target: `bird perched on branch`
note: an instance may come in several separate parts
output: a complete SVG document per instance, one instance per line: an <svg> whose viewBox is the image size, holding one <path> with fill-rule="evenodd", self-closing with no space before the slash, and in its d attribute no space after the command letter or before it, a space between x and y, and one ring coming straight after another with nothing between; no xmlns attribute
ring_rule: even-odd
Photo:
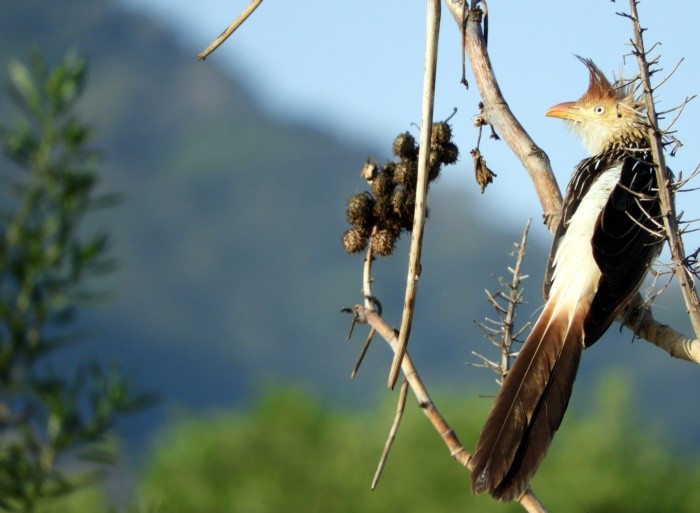
<svg viewBox="0 0 700 513"><path fill-rule="evenodd" d="M507 375L478 440L472 461L472 485L475 493L486 492L503 501L515 500L523 493L544 457L566 410L583 350L599 339L635 294L663 244L656 174L646 132L646 119L642 103L634 98L633 91L619 82L611 84L591 60L579 58L589 70L589 87L578 101L558 104L548 110L545 115L564 119L592 156L578 163L567 188L561 220L556 231L547 266L544 287L545 305Z"/></svg>

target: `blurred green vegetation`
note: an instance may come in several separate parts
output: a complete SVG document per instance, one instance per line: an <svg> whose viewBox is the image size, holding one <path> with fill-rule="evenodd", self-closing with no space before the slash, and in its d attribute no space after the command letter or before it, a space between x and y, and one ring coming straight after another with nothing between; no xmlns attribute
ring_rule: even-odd
<svg viewBox="0 0 700 513"><path fill-rule="evenodd" d="M364 186L357 173L368 154L387 156L391 141L369 143L340 138L331 125L321 127L272 115L238 68L223 69L222 58L197 64L194 50L155 21L126 13L112 0L63 0L59 9L51 0L28 0L24 2L0 2L0 57L2 64L36 44L46 52L48 62L56 62L68 47L78 46L91 56L90 85L80 112L98 127L95 142L105 157L102 167L107 189L124 192L126 209L100 211L99 224L109 226L120 267L112 276L117 300L91 317L90 327L103 336L96 356L107 360L116 354L129 367L137 367L144 388L160 390L168 402L194 408L165 428L155 420L131 430L154 440L157 447L138 474L135 510L168 512L363 511L521 511L520 506L496 504L487 497L471 497L467 473L451 460L441 441L416 408L410 408L378 490L368 489L395 407L389 402L360 414L339 408L365 404L383 392L388 350L374 348L360 377L351 385L346 377L357 347L343 342L349 323L337 310L358 300L361 261L345 255L338 239L345 228L344 201ZM572 408L533 486L552 512L697 511L700 505L692 484L698 477L697 466L671 452L677 439L660 437L653 426L638 425L629 403L685 435L685 447L700 447L697 426L700 410L691 407L697 368L670 359L646 343L629 348L630 333L608 339L586 353ZM492 213L485 223L484 204L452 181L434 186L422 281L411 352L425 378L460 394L436 400L467 446L476 438L490 401L468 398L489 390L485 374L465 367L470 351L486 347L471 321L492 313L481 295L511 261L506 255L520 231ZM36 509L45 513L94 513L114 511L113 495L98 488L85 488ZM378 266L376 284L388 319L399 319L405 274L399 257L395 266ZM539 307L542 249L534 241L528 249L527 267L534 272L527 291L531 309ZM630 398L628 382L607 382L592 394L597 369L633 368L634 398ZM324 399L298 391L271 391L258 402L250 390L265 381L303 383ZM245 404L253 409L204 414L210 408ZM16 112L0 101L1 119L11 119ZM578 416L581 402L591 404L591 416ZM455 168L457 180L467 180L465 164ZM529 320L527 309L518 313L522 322ZM131 486L117 484L119 495Z"/></svg>
<svg viewBox="0 0 700 513"><path fill-rule="evenodd" d="M112 196L96 196L93 189L98 180L97 157L88 147L90 131L74 111L85 81L86 60L71 52L58 65L50 68L36 51L30 65L14 60L8 68L12 86L7 93L23 116L16 124L0 126L0 147L9 160L0 170L3 185L0 203L0 510L32 512L41 500L66 495L96 475L94 470L112 458L107 436L116 419L145 405L147 397L133 395L130 384L115 367L106 371L95 361L56 370L56 354L75 342L74 322L76 309L95 297L85 283L85 278L111 269L106 232L88 233L83 229L84 219L92 210L112 203Z"/></svg>
<svg viewBox="0 0 700 513"><path fill-rule="evenodd" d="M184 416L159 435L157 445L138 486L136 502L154 512L181 513L221 512L232 513L320 513L460 511L499 512L523 511L519 505L498 503L487 496L472 496L468 473L452 460L444 444L410 396L399 434L378 488L371 492L369 487L395 408L389 400L365 413L352 413L331 406L298 389L270 389L251 411L223 412L206 416ZM589 416L568 416L532 486L549 511L572 513L657 513L663 511L696 513L700 507L700 465L671 454L661 436L630 413L629 380L618 378L601 381L596 392L601 401ZM491 401L485 399L438 395L434 399L469 451L469 442L475 440ZM90 513L108 511L94 508ZM76 513L89 511L76 507Z"/></svg>

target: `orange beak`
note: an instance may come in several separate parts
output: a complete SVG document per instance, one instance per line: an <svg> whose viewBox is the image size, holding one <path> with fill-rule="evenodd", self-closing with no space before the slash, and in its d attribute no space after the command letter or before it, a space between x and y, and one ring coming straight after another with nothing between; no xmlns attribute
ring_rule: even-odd
<svg viewBox="0 0 700 513"><path fill-rule="evenodd" d="M577 102L565 102L556 105L552 107L545 112L545 116L559 118L561 119L574 120L578 119L579 117L576 111L578 110L575 106Z"/></svg>

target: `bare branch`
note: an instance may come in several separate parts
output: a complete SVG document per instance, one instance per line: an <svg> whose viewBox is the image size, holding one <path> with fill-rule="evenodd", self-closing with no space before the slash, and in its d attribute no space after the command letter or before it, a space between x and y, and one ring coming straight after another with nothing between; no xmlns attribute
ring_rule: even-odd
<svg viewBox="0 0 700 513"><path fill-rule="evenodd" d="M364 358L373 338L375 330L371 328L361 348L360 353L353 368L351 372L351 379L354 379Z"/></svg>
<svg viewBox="0 0 700 513"><path fill-rule="evenodd" d="M474 77L484 105L482 116L496 131L520 160L530 176L543 209L545 222L549 229L553 232L561 215L562 197L547 155L530 137L513 114L503 96L495 77L487 51L481 27L482 10L474 7L470 9L463 23L464 2L460 0L446 0L447 6L464 33L464 47L469 57Z"/></svg>
<svg viewBox="0 0 700 513"><path fill-rule="evenodd" d="M461 465L471 471L470 462L471 456L462 445L454 431L440 413L428 393L407 351L402 359L401 369L423 412L441 437L449 450L452 457ZM366 320L390 346L395 354L398 349L398 339L394 331L375 311L365 311L360 313ZM519 499L520 503L528 513L546 513L546 509L529 487ZM353 309L360 311L364 309L361 305L356 305Z"/></svg>
<svg viewBox="0 0 700 513"><path fill-rule="evenodd" d="M401 387L397 405L397 411L386 441L378 466L371 484L371 490L375 489L381 476L389 454L397 435L399 425L404 413L408 387L408 381L404 379ZM374 332L374 327L370 329Z"/></svg>
<svg viewBox="0 0 700 513"><path fill-rule="evenodd" d="M660 87L665 83L673 76L680 66L684 59L682 58L681 58L667 75L658 82L654 88L655 89L659 88ZM658 114L662 114L664 113L660 113Z"/></svg>
<svg viewBox="0 0 700 513"><path fill-rule="evenodd" d="M625 313L625 324L633 330L636 335L653 344L667 352L673 357L695 363L700 365L700 340L687 337L665 324L660 323L654 319L651 310L640 294L637 294Z"/></svg>
<svg viewBox="0 0 700 513"><path fill-rule="evenodd" d="M649 51L645 51L643 38L637 10L637 0L630 0L630 14L629 18L632 22L635 36L634 41L634 46L640 72L649 123L648 133L654 160L657 165L656 170L664 225L675 267L675 274L679 282L689 315L696 337L700 337L700 303L692 276L689 278L684 265L685 253L682 237L679 232L672 193L670 175L666 167L663 147L662 134L659 129L650 78L649 65L645 58Z"/></svg>
<svg viewBox="0 0 700 513"><path fill-rule="evenodd" d="M257 8L261 4L263 0L252 0L250 4L232 24L228 27L204 50L197 55L198 60L203 60L220 46L234 31L238 29Z"/></svg>
<svg viewBox="0 0 700 513"><path fill-rule="evenodd" d="M409 339L414 311L418 280L420 273L420 260L422 248L422 242L426 213L426 202L431 133L432 129L439 32L441 12L441 0L428 0L426 39L425 70L424 75L420 141L418 161L418 172L415 203L415 208L409 257L408 272L402 318L399 334L399 350L395 353L388 379L388 388L393 389L399 374L401 363Z"/></svg>
<svg viewBox="0 0 700 513"><path fill-rule="evenodd" d="M673 108L659 114L665 114L671 112L676 112L674 117L668 125L664 132L669 132L678 120L683 112L685 108L697 95L692 95L691 97L686 97L684 101L679 105Z"/></svg>
<svg viewBox="0 0 700 513"><path fill-rule="evenodd" d="M531 220L528 219L519 243L514 243L516 250L516 262L514 267L508 267L512 279L508 282L502 278L498 278L498 282L504 289L494 294L487 290L484 291L488 300L500 319L496 320L486 317L484 321L496 327L489 326L481 322L476 323L488 341L499 349L500 357L500 362L494 361L476 352L472 352L482 363L471 364L476 367L487 368L493 371L498 375L496 381L500 386L510 367L511 359L517 355L513 348L513 344L526 329L529 323L519 329L515 329L515 315L517 306L523 302L523 291L520 284L528 276L520 274Z"/></svg>
<svg viewBox="0 0 700 513"><path fill-rule="evenodd" d="M512 276L512 281L508 284L507 311L503 323L503 329L501 374L502 380L510 368L512 349L512 345L515 340L513 330L514 330L516 307L521 303L522 297L521 282L523 278L520 273L525 252L526 243L531 221L532 220L528 219L522 235L520 243L516 245L517 251L515 268L511 270Z"/></svg>

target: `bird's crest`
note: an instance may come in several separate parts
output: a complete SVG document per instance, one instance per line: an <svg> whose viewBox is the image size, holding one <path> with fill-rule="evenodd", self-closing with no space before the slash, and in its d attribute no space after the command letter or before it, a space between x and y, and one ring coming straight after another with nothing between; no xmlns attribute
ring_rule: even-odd
<svg viewBox="0 0 700 513"><path fill-rule="evenodd" d="M578 101L561 103L547 110L546 115L563 119L567 124L581 139L583 144L591 154L601 153L607 146L624 143L630 139L645 139L646 120L644 103L635 97L635 82L620 78L611 83L592 61L577 56L589 71L589 87Z"/></svg>
<svg viewBox="0 0 700 513"><path fill-rule="evenodd" d="M584 64L589 71L589 84L588 88L584 94L579 100L580 103L592 103L598 101L618 102L623 104L630 109L641 115L645 109L643 101L639 98L635 98L635 90L634 86L635 80L626 80L621 76L611 83L592 60L581 57L577 55L576 57ZM643 118L642 114L639 118Z"/></svg>
<svg viewBox="0 0 700 513"><path fill-rule="evenodd" d="M624 91L610 83L605 76L592 60L576 56L586 66L589 71L589 87L579 101L582 102L590 102L603 100L616 101L622 100L626 95Z"/></svg>

